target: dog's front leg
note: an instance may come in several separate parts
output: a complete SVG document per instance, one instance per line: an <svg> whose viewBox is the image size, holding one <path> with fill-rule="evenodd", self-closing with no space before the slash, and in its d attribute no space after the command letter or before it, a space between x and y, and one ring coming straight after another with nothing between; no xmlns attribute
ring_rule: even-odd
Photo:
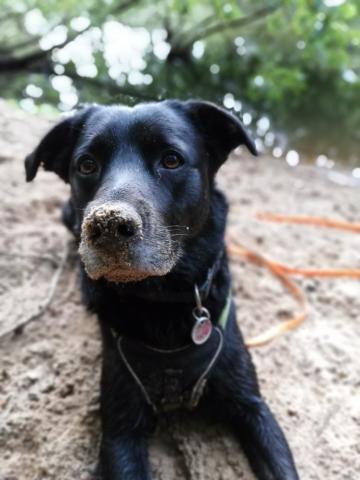
<svg viewBox="0 0 360 480"><path fill-rule="evenodd" d="M232 407L235 415L232 419L232 424L245 452L253 471L259 480L298 480L298 477L291 453L286 440L282 431L269 408L261 397L253 397L246 405L243 401L240 405Z"/></svg>
<svg viewBox="0 0 360 480"><path fill-rule="evenodd" d="M145 441L145 437L138 432L136 433L129 431L124 431L115 435L103 432L100 454L100 469L103 480L150 480L150 475L148 463L147 448Z"/></svg>
<svg viewBox="0 0 360 480"><path fill-rule="evenodd" d="M146 441L148 436L154 429L156 425L156 415L145 399L140 389L121 360L114 340L108 331L103 329L103 360L100 396L101 404L102 436L100 451L100 468L101 480L150 480L150 474Z"/></svg>
<svg viewBox="0 0 360 480"><path fill-rule="evenodd" d="M255 372L250 356L244 345L241 335L233 321L226 334L224 351L212 375L209 384L210 392L209 401L223 420L230 424L236 435L240 440L245 453L254 472L259 480L298 480L298 476L291 452L281 429L266 403L260 395Z"/></svg>

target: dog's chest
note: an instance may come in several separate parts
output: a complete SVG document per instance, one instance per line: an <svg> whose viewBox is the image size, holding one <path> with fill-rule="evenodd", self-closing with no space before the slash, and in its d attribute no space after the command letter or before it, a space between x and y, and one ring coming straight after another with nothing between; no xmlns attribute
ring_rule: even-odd
<svg viewBox="0 0 360 480"><path fill-rule="evenodd" d="M221 352L223 337L220 329L215 328L207 341L202 345L190 344L182 348L171 350L162 350L153 348L126 338L117 339L120 358L131 377L131 381L136 382L147 402L157 411L167 411L179 408L187 408L191 409L196 407L205 389L207 380Z"/></svg>

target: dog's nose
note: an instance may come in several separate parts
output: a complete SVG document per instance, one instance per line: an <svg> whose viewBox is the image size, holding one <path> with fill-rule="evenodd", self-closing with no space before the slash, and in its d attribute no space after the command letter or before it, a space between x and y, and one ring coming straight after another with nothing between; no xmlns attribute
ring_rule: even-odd
<svg viewBox="0 0 360 480"><path fill-rule="evenodd" d="M125 242L142 233L142 224L141 217L131 205L124 203L107 203L93 208L83 221L83 231L90 243L99 243L109 241Z"/></svg>

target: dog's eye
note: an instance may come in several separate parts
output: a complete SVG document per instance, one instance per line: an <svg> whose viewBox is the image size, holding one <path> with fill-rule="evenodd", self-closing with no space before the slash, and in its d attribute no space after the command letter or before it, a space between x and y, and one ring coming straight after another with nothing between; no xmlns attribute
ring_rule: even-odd
<svg viewBox="0 0 360 480"><path fill-rule="evenodd" d="M162 166L167 169L175 169L179 167L183 164L183 160L182 159L177 153L173 152L169 152L164 155L162 159Z"/></svg>
<svg viewBox="0 0 360 480"><path fill-rule="evenodd" d="M81 174L85 175L89 175L95 173L98 169L98 165L96 161L93 158L89 157L83 157L78 163L78 170Z"/></svg>

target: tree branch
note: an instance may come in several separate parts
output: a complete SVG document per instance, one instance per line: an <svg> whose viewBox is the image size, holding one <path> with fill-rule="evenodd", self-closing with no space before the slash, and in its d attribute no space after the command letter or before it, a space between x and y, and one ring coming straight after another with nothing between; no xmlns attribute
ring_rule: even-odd
<svg viewBox="0 0 360 480"><path fill-rule="evenodd" d="M34 37L29 37L17 43L15 43L7 45L6 44L0 47L0 57L5 55L9 55L17 50L24 49L22 48L28 47L38 42L41 38L41 36L36 36Z"/></svg>
<svg viewBox="0 0 360 480"><path fill-rule="evenodd" d="M21 12L11 11L13 10L8 9L6 13L2 12L2 14L0 17L0 23L7 22L7 21L17 19L23 15L23 13Z"/></svg>
<svg viewBox="0 0 360 480"><path fill-rule="evenodd" d="M111 14L118 15L116 14L122 13L129 8L130 8L136 4L137 2L138 4L138 0L127 0L117 5L116 4L113 8L112 7L108 13Z"/></svg>
<svg viewBox="0 0 360 480"><path fill-rule="evenodd" d="M230 20L225 20L217 22L204 28L191 36L188 40L183 43L183 48L187 48L197 41L205 38L217 33L220 33L227 30L235 28L243 27L254 22L259 20L264 17L272 13L278 9L280 5L276 3L276 5L267 6L259 9L246 16Z"/></svg>
<svg viewBox="0 0 360 480"><path fill-rule="evenodd" d="M28 54L17 57L15 56L0 56L0 70L9 72L21 70L26 69L30 69L32 65L40 61L44 61L44 63L50 63L49 57L52 52L56 49L60 49L65 47L66 45L75 40L78 36L82 34L92 27L90 23L85 29L72 35L70 35L62 42L53 46L47 50L39 50L28 53Z"/></svg>
<svg viewBox="0 0 360 480"><path fill-rule="evenodd" d="M50 54L53 50L62 48L92 27L91 23L83 30L73 35L69 35L67 39L63 42L54 46L47 50L40 50L18 57L7 55L2 56L0 51L0 71L5 71L10 72L25 69L29 69L33 64L42 60L46 63L48 63L46 60L48 59ZM123 13L124 11L138 3L138 0L127 0L122 3L111 8L104 14L103 20L104 22L108 15ZM22 47L26 46L25 41L8 48L13 51Z"/></svg>
<svg viewBox="0 0 360 480"><path fill-rule="evenodd" d="M32 65L42 61L46 64L52 63L48 58L53 50L62 48L92 27L91 23L83 30L73 35L69 35L67 39L63 42L54 46L47 50L39 50L17 57L18 56L9 55L10 52L24 47L28 44L24 41L12 46L2 48L2 52L0 51L0 70L10 72L26 69L31 69ZM108 15L123 13L124 11L138 3L138 0L126 0L122 3L114 6L105 12L103 19L104 22ZM3 52L6 55L1 55Z"/></svg>
<svg viewBox="0 0 360 480"><path fill-rule="evenodd" d="M37 51L30 54L24 55L20 57L6 57L0 58L0 71L5 71L9 72L29 69L32 64L36 63L40 60L45 60L50 52L50 50L46 51Z"/></svg>
<svg viewBox="0 0 360 480"><path fill-rule="evenodd" d="M217 17L213 14L210 15L202 19L198 24L191 26L191 27L184 31L180 31L177 33L173 33L172 31L173 40L173 44L174 46L180 44L181 44L181 39L183 38L190 37L195 34L198 30L202 28L206 28L210 22L211 22ZM168 28L165 24L165 30L169 31L168 30Z"/></svg>

